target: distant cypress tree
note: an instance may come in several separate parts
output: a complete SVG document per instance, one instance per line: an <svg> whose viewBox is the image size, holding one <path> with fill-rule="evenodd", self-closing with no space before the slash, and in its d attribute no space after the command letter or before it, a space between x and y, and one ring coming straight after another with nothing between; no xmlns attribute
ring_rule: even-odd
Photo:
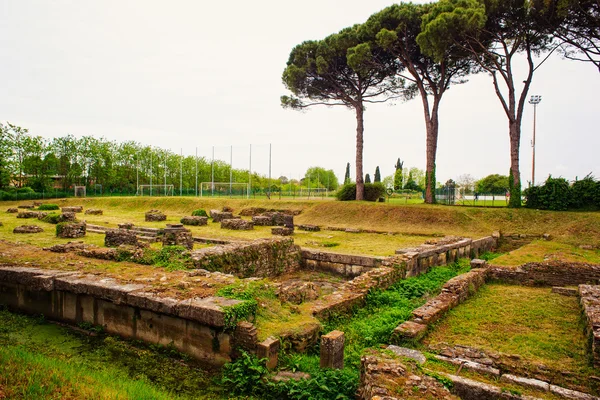
<svg viewBox="0 0 600 400"><path fill-rule="evenodd" d="M347 184L351 182L350 179L350 163L347 163L345 175L344 182L344 184Z"/></svg>
<svg viewBox="0 0 600 400"><path fill-rule="evenodd" d="M367 183L371 183L371 179L369 174L367 173L365 177L365 178L364 182Z"/></svg>
<svg viewBox="0 0 600 400"><path fill-rule="evenodd" d="M402 175L403 165L403 161L402 163L399 157L396 164L395 164L394 185L394 190L401 190L403 187L403 180Z"/></svg>
<svg viewBox="0 0 600 400"><path fill-rule="evenodd" d="M379 166L377 166L376 169L374 177L374 182L381 182L381 176Z"/></svg>

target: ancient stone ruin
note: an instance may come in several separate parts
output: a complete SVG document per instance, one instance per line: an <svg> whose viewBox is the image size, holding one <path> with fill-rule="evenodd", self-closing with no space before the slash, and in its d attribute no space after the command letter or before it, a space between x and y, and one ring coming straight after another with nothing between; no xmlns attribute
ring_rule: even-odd
<svg viewBox="0 0 600 400"><path fill-rule="evenodd" d="M33 211L23 211L25 212L20 212L17 214L17 218L25 219L36 218L40 219L46 216L47 214L48 213Z"/></svg>
<svg viewBox="0 0 600 400"><path fill-rule="evenodd" d="M202 226L207 225L208 219L208 217L198 216L185 216L180 219L181 224L185 225L196 226Z"/></svg>
<svg viewBox="0 0 600 400"><path fill-rule="evenodd" d="M76 213L67 211L68 212L61 212L63 213L59 215L58 220L60 222L75 222L76 220Z"/></svg>
<svg viewBox="0 0 600 400"><path fill-rule="evenodd" d="M68 212L79 213L83 212L83 206L65 206L67 207L62 207L61 210L63 213Z"/></svg>
<svg viewBox="0 0 600 400"><path fill-rule="evenodd" d="M167 217L166 216L165 214L158 210L151 210L145 213L145 220L146 222L150 222L165 221Z"/></svg>
<svg viewBox="0 0 600 400"><path fill-rule="evenodd" d="M221 221L221 229L240 230L253 230L254 226L253 222L241 219L226 219Z"/></svg>
<svg viewBox="0 0 600 400"><path fill-rule="evenodd" d="M283 227L274 227L271 229L271 233L274 235L283 236L289 236L293 234L294 233L294 229L293 228Z"/></svg>
<svg viewBox="0 0 600 400"><path fill-rule="evenodd" d="M135 233L129 230L125 229L114 229L112 230L107 230L105 235L105 239L104 243L106 247L117 247L121 245L127 245L138 246L138 239Z"/></svg>
<svg viewBox="0 0 600 400"><path fill-rule="evenodd" d="M86 215L103 215L103 210L99 209L87 209L85 212Z"/></svg>
<svg viewBox="0 0 600 400"><path fill-rule="evenodd" d="M86 233L86 225L84 222L78 223L70 222L66 222L62 223L59 223L56 228L56 236L62 238L77 238L84 237Z"/></svg>
<svg viewBox="0 0 600 400"><path fill-rule="evenodd" d="M125 222L127 223L122 223L118 224L119 229L133 229L134 225L134 224L130 222Z"/></svg>
<svg viewBox="0 0 600 400"><path fill-rule="evenodd" d="M44 232L43 228L40 227L36 225L23 225L14 228L13 233L18 234L37 233Z"/></svg>
<svg viewBox="0 0 600 400"><path fill-rule="evenodd" d="M8 208L6 212L9 213L18 213L18 208Z"/></svg>
<svg viewBox="0 0 600 400"><path fill-rule="evenodd" d="M210 210L210 215L213 220L213 222L220 222L224 220L230 219L234 219L233 213L228 211Z"/></svg>
<svg viewBox="0 0 600 400"><path fill-rule="evenodd" d="M35 205L31 204L22 204L18 206L18 208L23 209L31 209L35 208Z"/></svg>
<svg viewBox="0 0 600 400"><path fill-rule="evenodd" d="M163 229L163 233L162 242L163 246L171 246L176 245L185 247L190 250L193 249L194 241L191 232L187 229L181 224L167 224L167 227Z"/></svg>

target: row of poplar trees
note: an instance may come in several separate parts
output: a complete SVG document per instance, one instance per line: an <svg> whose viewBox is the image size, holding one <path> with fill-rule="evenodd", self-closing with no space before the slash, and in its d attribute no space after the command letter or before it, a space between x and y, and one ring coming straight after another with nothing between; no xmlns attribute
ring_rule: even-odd
<svg viewBox="0 0 600 400"><path fill-rule="evenodd" d="M425 203L435 203L435 167L438 136L440 102L450 85L464 83L470 74L484 72L491 76L494 89L508 119L510 146L510 207L521 206L521 191L519 151L523 110L535 70L556 50L568 58L593 63L600 70L600 0L440 0L429 4L400 3L389 7L373 15L364 23L344 29L321 40L307 41L293 48L282 77L283 82L293 95L281 97L282 106L297 109L318 105L341 105L354 110L356 115L356 200L363 200L364 188L362 160L365 104L383 102L393 99L409 99L418 96L422 99L426 130L426 176ZM527 60L527 77L522 81L514 76L514 65L519 58Z"/></svg>

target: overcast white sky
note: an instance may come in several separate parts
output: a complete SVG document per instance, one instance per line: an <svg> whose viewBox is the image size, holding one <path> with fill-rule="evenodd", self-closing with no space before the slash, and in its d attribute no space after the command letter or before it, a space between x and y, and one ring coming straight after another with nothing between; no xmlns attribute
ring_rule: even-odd
<svg viewBox="0 0 600 400"><path fill-rule="evenodd" d="M347 161L355 168L355 117L350 109L318 107L303 113L280 108L279 97L286 92L280 77L292 48L306 39L320 39L347 26L365 21L371 14L395 2L387 0L306 0L299 2L276 0L239 1L57 0L1 0L0 5L0 119L31 129L29 133L49 138L70 134L77 136L92 135L118 141L131 140L192 155L196 152L209 157L214 145L217 158L229 160L229 145L233 145L234 167L248 168L248 144L253 144L252 165L260 174L267 171L269 142L273 147L273 176L301 177L308 167L317 165L333 170L342 179ZM570 179L593 172L600 177L599 97L600 75L591 65L567 61L555 56L536 72L530 93L544 96L538 110L536 181L544 180L549 174ZM438 182L467 173L479 178L492 173L509 174L508 123L487 75L472 77L468 83L451 88L442 102L437 167ZM425 168L425 134L422 107L419 98L406 103L371 105L365 115L364 171L372 174L378 164L383 176L392 174L397 157L405 161L405 166ZM521 169L524 186L531 176L532 106L528 105L524 116L521 158Z"/></svg>

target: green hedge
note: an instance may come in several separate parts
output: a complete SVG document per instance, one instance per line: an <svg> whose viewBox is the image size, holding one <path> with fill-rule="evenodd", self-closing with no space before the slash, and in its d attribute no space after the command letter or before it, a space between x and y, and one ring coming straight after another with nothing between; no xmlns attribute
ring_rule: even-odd
<svg viewBox="0 0 600 400"><path fill-rule="evenodd" d="M58 210L60 209L58 205L54 204L43 204L38 207L38 210L42 211L49 210Z"/></svg>
<svg viewBox="0 0 600 400"><path fill-rule="evenodd" d="M192 216L199 216L208 217L208 216L207 212L203 209L197 209L192 212Z"/></svg>
<svg viewBox="0 0 600 400"><path fill-rule="evenodd" d="M595 180L590 174L583 179L576 181L571 185L566 179L549 177L543 185L528 188L523 192L526 198L524 207L544 210L562 211L569 209L587 209L589 210L600 209L600 182Z"/></svg>
<svg viewBox="0 0 600 400"><path fill-rule="evenodd" d="M376 183L364 183L364 200L369 201L377 201L384 196L386 191L384 185L378 182ZM336 194L336 198L341 201L351 201L356 199L356 183L350 183L342 186L340 190Z"/></svg>

